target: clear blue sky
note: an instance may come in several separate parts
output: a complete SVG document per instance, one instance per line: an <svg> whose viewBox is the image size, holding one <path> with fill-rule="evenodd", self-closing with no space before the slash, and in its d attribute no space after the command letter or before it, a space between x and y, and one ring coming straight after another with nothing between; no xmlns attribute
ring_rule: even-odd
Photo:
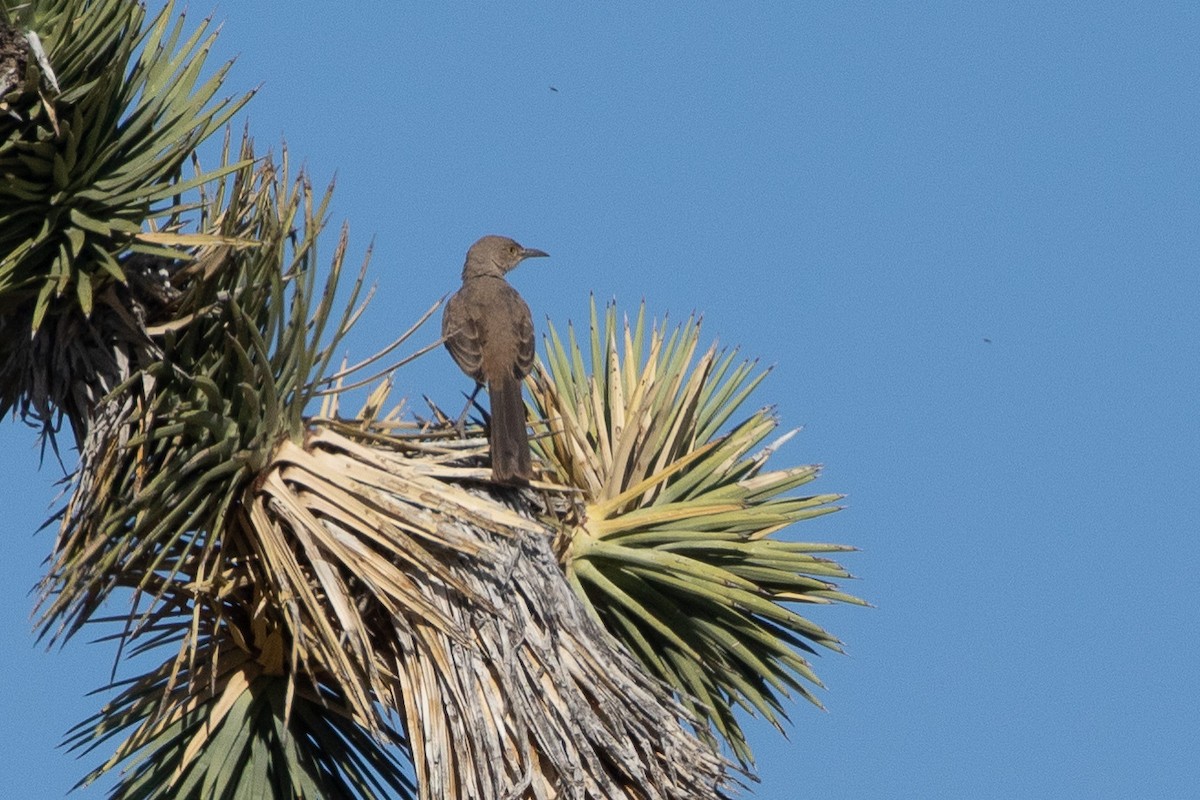
<svg viewBox="0 0 1200 800"><path fill-rule="evenodd" d="M261 148L283 139L321 184L338 174L335 221L349 220L358 257L373 236L378 297L351 346L358 356L387 341L457 282L464 250L481 233L503 233L553 254L513 274L538 319L584 319L589 293L678 318L702 311L706 333L776 367L756 398L805 431L777 454L778 464L825 463L818 489L848 493L848 511L797 528L794 535L861 546L845 563L862 579L850 586L878 608L816 609L812 617L845 638L850 655L820 658L828 714L795 703L790 741L752 725L765 798L1185 798L1200 788L1197 591L1200 587L1200 434L1200 5L1180 4L737 4L386 3L238 2L217 9L225 27L214 57L239 56L229 87L263 86L247 117ZM0 675L0 746L18 797L59 797L85 767L53 746L101 701L83 695L106 679L110 649L78 641L50 656L33 645L26 613L52 533L32 536L53 498L57 467L37 471L33 435L15 423L0 426L0 484L7 487ZM453 402L464 380L442 352L399 375L400 390Z"/></svg>

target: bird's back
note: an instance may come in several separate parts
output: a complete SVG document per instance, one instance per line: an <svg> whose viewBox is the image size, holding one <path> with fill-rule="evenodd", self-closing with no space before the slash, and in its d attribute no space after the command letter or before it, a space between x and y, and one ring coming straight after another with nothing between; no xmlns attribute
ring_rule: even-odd
<svg viewBox="0 0 1200 800"><path fill-rule="evenodd" d="M465 280L461 288L448 301L443 317L443 334L447 348L460 368L477 381L484 382L499 377L502 371L511 370L516 378L521 379L531 370L534 352L534 335L530 310L517 291L501 277L482 277Z"/></svg>

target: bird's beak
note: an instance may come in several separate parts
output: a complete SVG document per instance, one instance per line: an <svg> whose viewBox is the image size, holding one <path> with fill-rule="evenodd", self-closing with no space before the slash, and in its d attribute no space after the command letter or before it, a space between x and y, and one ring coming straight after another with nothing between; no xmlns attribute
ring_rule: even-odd
<svg viewBox="0 0 1200 800"><path fill-rule="evenodd" d="M548 257L549 254L541 250L530 248L522 248L521 255L522 260L535 257Z"/></svg>

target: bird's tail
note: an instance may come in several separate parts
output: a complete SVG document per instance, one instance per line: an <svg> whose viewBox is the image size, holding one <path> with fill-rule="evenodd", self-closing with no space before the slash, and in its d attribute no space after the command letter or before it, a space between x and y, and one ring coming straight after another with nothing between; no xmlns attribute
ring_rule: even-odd
<svg viewBox="0 0 1200 800"><path fill-rule="evenodd" d="M521 383L515 376L506 376L501 379L490 381L488 387L491 410L490 441L493 480L500 483L526 483L532 476L532 469Z"/></svg>

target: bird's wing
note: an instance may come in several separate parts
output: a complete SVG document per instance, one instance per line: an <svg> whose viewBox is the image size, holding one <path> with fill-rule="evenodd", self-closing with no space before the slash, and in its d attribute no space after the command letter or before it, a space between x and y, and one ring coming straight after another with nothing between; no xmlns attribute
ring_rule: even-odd
<svg viewBox="0 0 1200 800"><path fill-rule="evenodd" d="M455 293L447 303L442 322L442 334L446 348L460 368L468 375L478 381L483 381L482 366L482 354L483 346L480 327L469 306L459 293Z"/></svg>
<svg viewBox="0 0 1200 800"><path fill-rule="evenodd" d="M517 331L516 331L518 346L518 358L516 366L518 373L518 378L524 378L532 369L535 351L535 334L530 311L524 300L517 294L516 299L524 313L518 315Z"/></svg>

